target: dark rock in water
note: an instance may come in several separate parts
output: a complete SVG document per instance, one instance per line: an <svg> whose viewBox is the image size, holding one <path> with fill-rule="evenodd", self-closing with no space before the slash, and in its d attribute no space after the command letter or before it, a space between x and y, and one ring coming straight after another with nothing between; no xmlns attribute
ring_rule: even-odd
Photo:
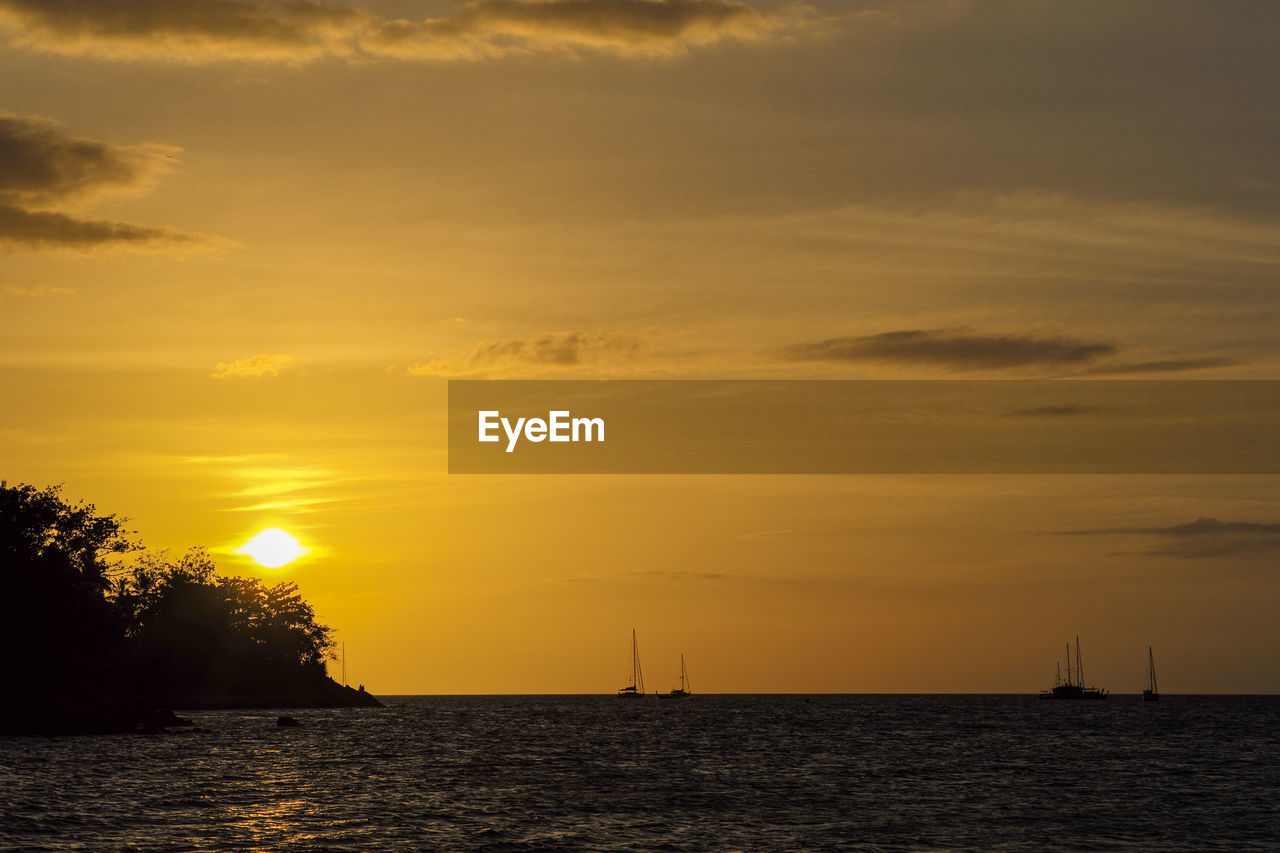
<svg viewBox="0 0 1280 853"><path fill-rule="evenodd" d="M301 723L294 717L286 715L283 715L277 718L277 726L282 727L300 727Z"/></svg>
<svg viewBox="0 0 1280 853"><path fill-rule="evenodd" d="M169 728L195 727L191 719L178 716L172 710L149 710L138 714L133 731L142 734L164 734Z"/></svg>
<svg viewBox="0 0 1280 853"><path fill-rule="evenodd" d="M172 710L160 710L148 713L143 721L147 724L158 728L177 727L189 727L194 725L193 721L188 718L178 716Z"/></svg>
<svg viewBox="0 0 1280 853"><path fill-rule="evenodd" d="M372 694L339 684L329 677L322 675L318 677L305 677L294 679L282 678L269 685L261 684L244 686L234 689L207 686L174 692L163 696L165 705L187 709L245 709L260 708L283 709L359 707L383 707L382 703Z"/></svg>

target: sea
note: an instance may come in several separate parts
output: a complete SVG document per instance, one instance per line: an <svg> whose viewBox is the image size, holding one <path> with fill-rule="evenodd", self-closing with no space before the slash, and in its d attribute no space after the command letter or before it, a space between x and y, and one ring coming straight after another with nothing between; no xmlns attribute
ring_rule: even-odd
<svg viewBox="0 0 1280 853"><path fill-rule="evenodd" d="M385 709L190 711L195 728L166 734L98 737L0 738L0 849L8 851L536 851L1117 850L1280 850L1280 697L1166 695L1156 704L1121 695L1102 702L1052 702L1030 695L696 695L684 700L603 696L384 696ZM297 729L276 725L283 712L298 718Z"/></svg>

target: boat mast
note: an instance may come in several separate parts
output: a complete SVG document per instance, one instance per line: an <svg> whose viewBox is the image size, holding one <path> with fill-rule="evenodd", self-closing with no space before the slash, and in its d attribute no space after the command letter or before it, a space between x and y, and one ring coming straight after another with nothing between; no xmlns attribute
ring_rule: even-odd
<svg viewBox="0 0 1280 853"><path fill-rule="evenodd" d="M1158 693L1156 677L1154 665L1152 646L1149 646L1149 679L1150 691L1154 694Z"/></svg>
<svg viewBox="0 0 1280 853"><path fill-rule="evenodd" d="M1085 680L1083 675L1081 655L1080 652L1078 634L1076 637L1076 675L1082 688L1085 684Z"/></svg>
<svg viewBox="0 0 1280 853"><path fill-rule="evenodd" d="M638 651L638 646L635 629L633 629L633 686L635 686L637 693L644 694L643 678Z"/></svg>
<svg viewBox="0 0 1280 853"><path fill-rule="evenodd" d="M1066 646L1067 685L1069 686L1073 684L1072 678L1071 657L1071 648L1069 640Z"/></svg>

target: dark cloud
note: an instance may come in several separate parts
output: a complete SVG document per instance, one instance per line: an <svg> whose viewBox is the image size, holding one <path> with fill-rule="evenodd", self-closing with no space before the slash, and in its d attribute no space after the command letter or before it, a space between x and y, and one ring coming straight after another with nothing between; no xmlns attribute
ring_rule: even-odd
<svg viewBox="0 0 1280 853"><path fill-rule="evenodd" d="M837 337L814 343L803 343L787 347L779 354L785 359L795 361L868 362L932 365L953 369L1008 368L1028 366L1060 366L1084 363L1116 351L1115 345L1055 337L1040 338L1016 335L977 335L945 330L906 330L861 337Z"/></svg>
<svg viewBox="0 0 1280 853"><path fill-rule="evenodd" d="M483 22L496 29L507 28L545 29L610 37L679 37L701 27L717 29L741 20L758 20L760 12L733 0L590 0L479 0L471 4L462 18Z"/></svg>
<svg viewBox="0 0 1280 853"><path fill-rule="evenodd" d="M566 367L631 359L642 347L638 339L628 335L599 333L595 334L568 333L532 338L480 343L468 354L443 355L426 362L410 366L409 372L416 375L439 375L443 376L535 366Z"/></svg>
<svg viewBox="0 0 1280 853"><path fill-rule="evenodd" d="M164 250L206 242L203 238L163 228L150 227L120 222L78 219L60 213L44 211L31 211L11 206L0 205L0 241L34 248L61 247L87 249L109 246Z"/></svg>
<svg viewBox="0 0 1280 853"><path fill-rule="evenodd" d="M159 170L161 159L173 150L156 147L119 147L89 139L68 136L53 122L0 113L0 199L23 203L55 201L113 188L136 188Z"/></svg>
<svg viewBox="0 0 1280 853"><path fill-rule="evenodd" d="M647 579L652 579L676 582L695 581L719 581L731 579L731 575L727 572L717 571L704 571L669 569L655 569L630 572L625 576Z"/></svg>
<svg viewBox="0 0 1280 853"><path fill-rule="evenodd" d="M1258 555L1280 552L1280 523L1224 522L1214 518L1201 516L1193 521L1166 527L1141 527L1092 529L1061 531L1058 535L1085 536L1112 536L1116 535L1157 537L1161 544L1140 553L1152 556L1166 556L1185 559L1207 558L1231 555Z"/></svg>
<svg viewBox="0 0 1280 853"><path fill-rule="evenodd" d="M259 2L239 0L0 0L0 16L15 34L12 44L50 52L120 59L142 58L186 62L237 60L301 62L325 56L375 55L409 59L475 59L515 52L584 47L629 54L671 54L726 38L755 39L796 17L761 11L736 0L474 0L460 4L453 17L419 20L388 20L347 5L294 0Z"/></svg>
<svg viewBox="0 0 1280 853"><path fill-rule="evenodd" d="M535 363L567 366L580 364L586 358L595 359L602 355L629 355L634 353L639 345L635 339L626 336L606 335L563 334L546 336L542 338L480 344L472 355L471 362L479 367L513 360Z"/></svg>
<svg viewBox="0 0 1280 853"><path fill-rule="evenodd" d="M1172 359L1133 363L1118 363L1097 365L1081 372L1085 375L1116 375L1185 372L1211 368L1236 366L1243 363L1236 359L1220 357L1207 357L1190 359Z"/></svg>
<svg viewBox="0 0 1280 853"><path fill-rule="evenodd" d="M0 242L35 248L62 247L89 249L109 246L159 250L208 245L209 239L162 228L120 222L79 218L43 208L101 193L139 191L164 169L164 161L170 159L176 149L159 146L122 147L66 134L56 123L0 113Z"/></svg>
<svg viewBox="0 0 1280 853"><path fill-rule="evenodd" d="M350 39L367 16L344 6L297 0L254 2L243 0L0 0L0 12L16 33L13 41L18 45L51 52L112 58L158 58L189 62L220 58L297 60L353 50Z"/></svg>
<svg viewBox="0 0 1280 853"><path fill-rule="evenodd" d="M1079 404L1066 404L1062 405L1049 405L1009 411L1004 414L1009 417L1057 417L1077 415L1092 411L1095 407Z"/></svg>
<svg viewBox="0 0 1280 853"><path fill-rule="evenodd" d="M655 580L681 583L691 581L709 581L714 582L738 579L726 572L713 571L671 570L655 569L624 572L610 575L578 575L555 579L561 583L624 583Z"/></svg>

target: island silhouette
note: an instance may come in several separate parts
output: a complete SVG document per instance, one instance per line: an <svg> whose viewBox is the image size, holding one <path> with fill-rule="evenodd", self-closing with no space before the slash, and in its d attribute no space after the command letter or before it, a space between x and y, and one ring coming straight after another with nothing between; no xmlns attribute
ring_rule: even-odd
<svg viewBox="0 0 1280 853"><path fill-rule="evenodd" d="M44 488L0 481L0 638L7 662L2 672L8 698L0 704L0 734L88 734L154 730L181 722L174 709L348 707L381 705L371 694L339 684L327 675L326 662L335 648L331 629L319 622L293 582L269 585L256 578L221 575L206 551L196 548L179 557L143 549L118 515L100 514L92 504L67 502L58 485Z"/></svg>

